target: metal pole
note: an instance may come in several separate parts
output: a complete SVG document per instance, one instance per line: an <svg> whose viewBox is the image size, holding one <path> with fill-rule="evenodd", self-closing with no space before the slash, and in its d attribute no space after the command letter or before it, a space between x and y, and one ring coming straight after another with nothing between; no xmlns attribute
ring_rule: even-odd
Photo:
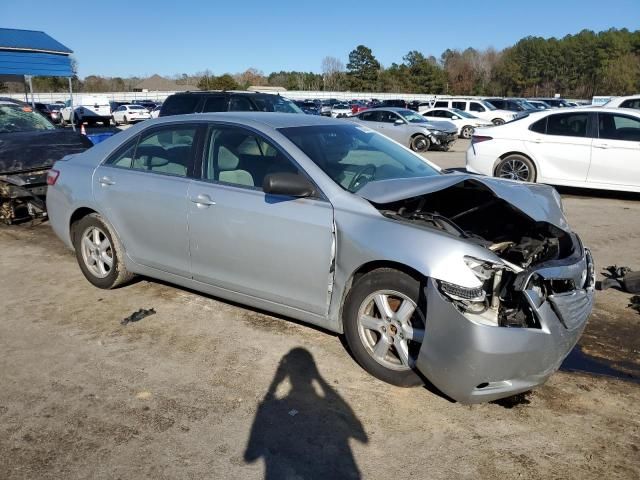
<svg viewBox="0 0 640 480"><path fill-rule="evenodd" d="M25 102L28 103L28 93L27 76L25 75L23 75L23 82L25 98Z"/></svg>
<svg viewBox="0 0 640 480"><path fill-rule="evenodd" d="M70 116L70 120L72 127L72 128L75 133L76 127L75 129L74 113L75 109L74 108L73 98L72 85L72 78L68 77L69 90L70 98L70 107L71 111Z"/></svg>
<svg viewBox="0 0 640 480"><path fill-rule="evenodd" d="M33 89L32 80L32 76L28 76L29 87L31 95L31 105L33 110L35 111L35 105Z"/></svg>

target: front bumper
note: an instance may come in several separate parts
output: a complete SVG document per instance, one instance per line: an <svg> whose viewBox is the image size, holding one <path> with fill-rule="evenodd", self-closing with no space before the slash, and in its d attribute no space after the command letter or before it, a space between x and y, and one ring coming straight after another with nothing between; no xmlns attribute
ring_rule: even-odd
<svg viewBox="0 0 640 480"><path fill-rule="evenodd" d="M579 259L570 264L565 261L555 265L548 265L523 276L522 292L540 323L540 328L513 328L483 325L472 321L461 313L439 290L435 280L430 279L425 288L427 307L425 336L417 361L417 368L443 393L460 403L476 403L494 400L526 391L544 383L558 368L577 342L585 326L593 305L595 279L590 254L580 246L581 255ZM584 272L588 272L582 288L565 293L541 298L532 290L527 290L528 280L534 272L543 278L568 279L583 278Z"/></svg>
<svg viewBox="0 0 640 480"><path fill-rule="evenodd" d="M452 133L445 133L439 134L431 133L430 137L433 144L439 146L445 147L455 142L457 138L457 131Z"/></svg>

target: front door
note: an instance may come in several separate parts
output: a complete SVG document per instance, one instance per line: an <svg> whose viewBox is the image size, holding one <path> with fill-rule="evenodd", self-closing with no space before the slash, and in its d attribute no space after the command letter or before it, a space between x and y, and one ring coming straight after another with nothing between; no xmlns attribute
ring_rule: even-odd
<svg viewBox="0 0 640 480"><path fill-rule="evenodd" d="M333 211L331 204L323 198L301 198L267 195L262 190L262 182L266 174L281 172L303 173L281 149L254 132L237 127L212 125L207 134L201 180L193 182L189 189L189 225L193 278L225 289L322 315L328 312L330 278L334 250Z"/></svg>
<svg viewBox="0 0 640 480"><path fill-rule="evenodd" d="M620 113L606 113L598 112L598 138L593 139L593 145L591 165L588 175L587 182L616 185L622 185L640 187L640 118Z"/></svg>
<svg viewBox="0 0 640 480"><path fill-rule="evenodd" d="M116 152L93 173L93 192L97 203L103 206L105 215L116 231L124 246L128 256L137 263L186 277L190 276L189 242L187 229L188 197L198 125L181 123L151 129L140 134Z"/></svg>

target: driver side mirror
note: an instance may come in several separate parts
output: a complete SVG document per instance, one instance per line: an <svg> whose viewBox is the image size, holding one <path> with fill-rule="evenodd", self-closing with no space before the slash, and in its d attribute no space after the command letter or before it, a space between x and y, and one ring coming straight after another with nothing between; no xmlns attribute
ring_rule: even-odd
<svg viewBox="0 0 640 480"><path fill-rule="evenodd" d="M396 121L395 119L394 125L398 126L399 125L403 125L406 123L401 119L397 119Z"/></svg>
<svg viewBox="0 0 640 480"><path fill-rule="evenodd" d="M300 198L313 196L316 193L314 185L308 180L304 176L288 172L282 172L265 175L262 187L265 194L282 195Z"/></svg>
<svg viewBox="0 0 640 480"><path fill-rule="evenodd" d="M454 114L451 118L451 120L457 120L461 118L455 115Z"/></svg>

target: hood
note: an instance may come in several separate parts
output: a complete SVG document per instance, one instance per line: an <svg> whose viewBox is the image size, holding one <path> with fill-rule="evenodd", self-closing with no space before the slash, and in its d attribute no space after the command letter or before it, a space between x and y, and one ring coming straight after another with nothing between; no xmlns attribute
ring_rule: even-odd
<svg viewBox="0 0 640 480"><path fill-rule="evenodd" d="M14 173L39 169L47 169L56 161L67 155L82 152L93 145L87 137L75 132L63 129L48 130L4 133L0 134L0 174Z"/></svg>
<svg viewBox="0 0 640 480"><path fill-rule="evenodd" d="M447 132L456 131L457 133L457 127L452 122L446 121L429 120L427 123L423 123L413 124L427 128L433 130L439 130Z"/></svg>
<svg viewBox="0 0 640 480"><path fill-rule="evenodd" d="M480 184L488 188L497 197L507 202L535 221L547 222L565 231L569 231L569 227L563 212L560 197L554 188L546 185L524 183L503 179L459 173L453 173L428 177L394 179L369 182L356 192L357 195L375 204L385 204L440 191L464 182Z"/></svg>

